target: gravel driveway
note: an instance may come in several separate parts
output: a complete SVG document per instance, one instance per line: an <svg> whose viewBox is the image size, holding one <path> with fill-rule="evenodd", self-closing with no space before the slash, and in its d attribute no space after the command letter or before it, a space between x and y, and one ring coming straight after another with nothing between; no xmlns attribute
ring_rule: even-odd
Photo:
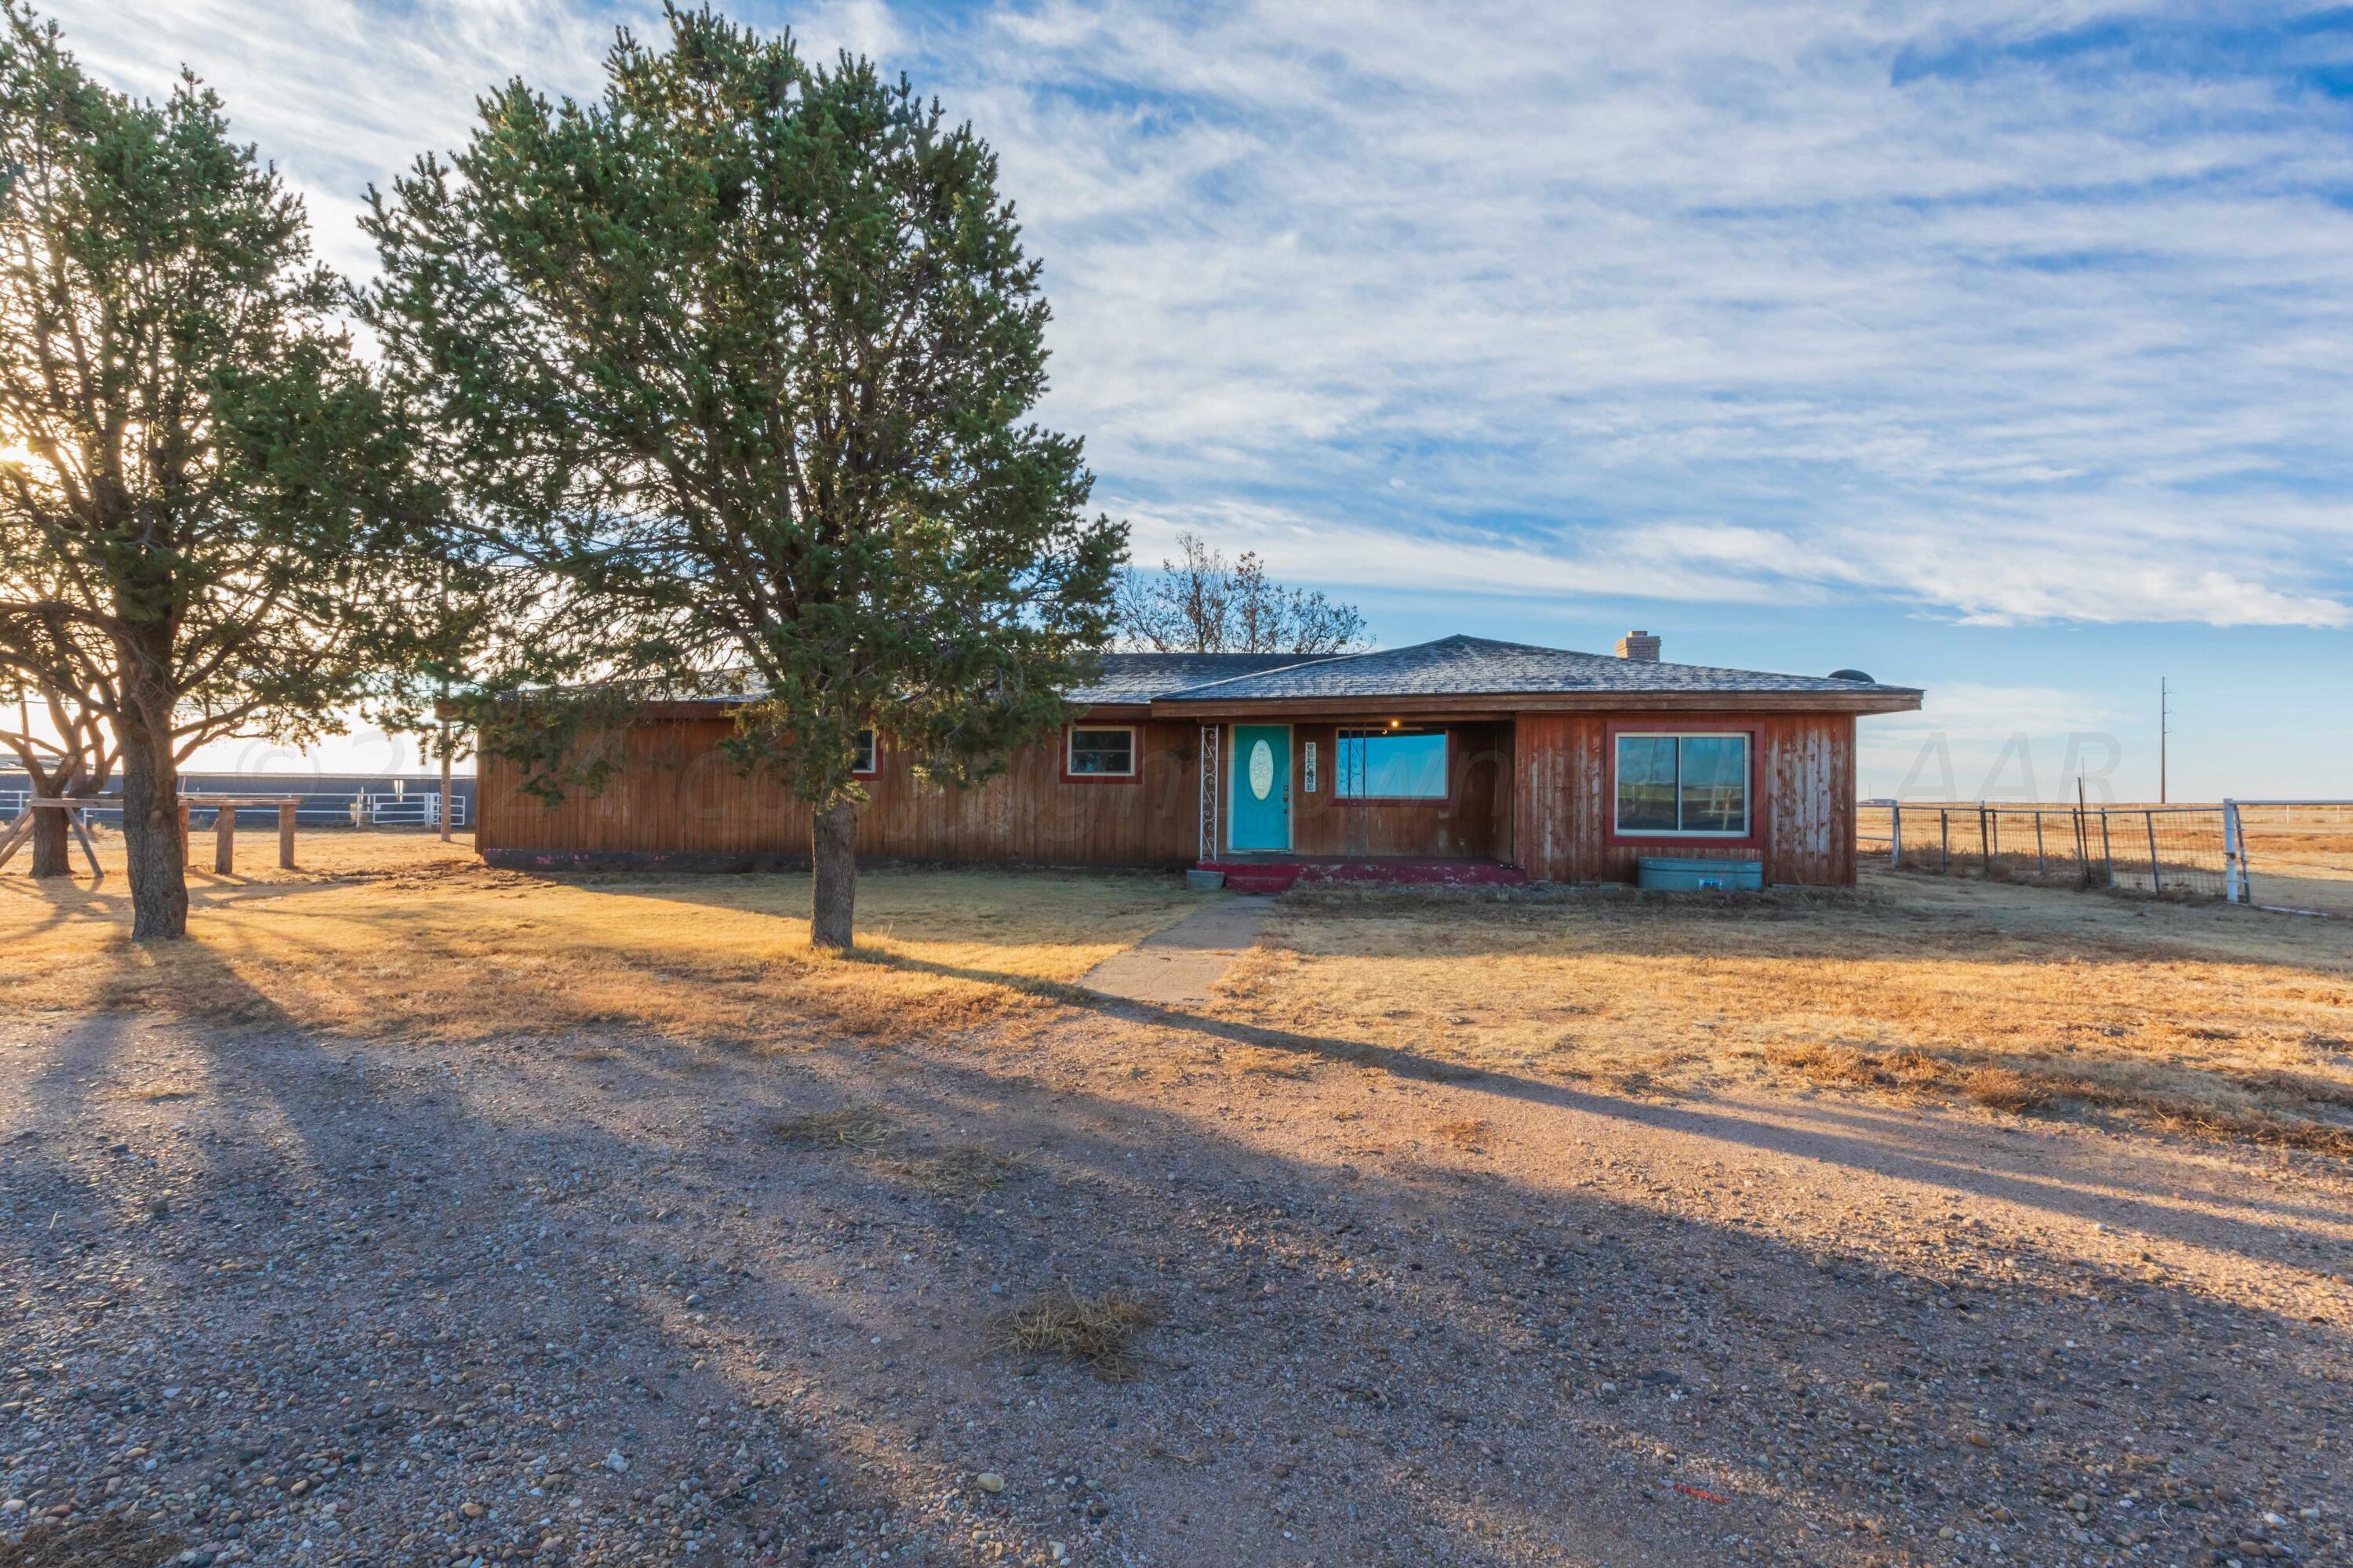
<svg viewBox="0 0 2353 1568"><path fill-rule="evenodd" d="M780 1054L609 1036L514 1039L478 1050L309 1037L259 999L241 1022L195 1025L128 1012L20 1017L0 1027L0 1563L2347 1563L2349 1181L2323 1160L1822 1096L1644 1103L1219 1022L1210 1012L1105 1001L901 1049L845 1043ZM989 1349L1006 1308L1062 1283L1153 1303L1135 1382ZM856 1139L779 1139L779 1122L863 1107Z"/></svg>

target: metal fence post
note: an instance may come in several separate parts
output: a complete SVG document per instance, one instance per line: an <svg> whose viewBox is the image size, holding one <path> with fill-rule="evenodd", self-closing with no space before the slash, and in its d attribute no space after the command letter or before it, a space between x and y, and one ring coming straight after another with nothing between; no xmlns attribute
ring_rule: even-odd
<svg viewBox="0 0 2353 1568"><path fill-rule="evenodd" d="M2227 798L2222 803L2223 818L2226 902L2242 904L2250 902L2250 892L2246 881L2244 863L2244 844L2237 802Z"/></svg>
<svg viewBox="0 0 2353 1568"><path fill-rule="evenodd" d="M1990 879L1993 868L1991 842L1987 809L1982 803L1978 809L1980 831L1980 843L1984 874Z"/></svg>
<svg viewBox="0 0 2353 1568"><path fill-rule="evenodd" d="M2161 875L2154 831L2154 810L2145 810L2144 814L2151 864L2153 893L2162 893Z"/></svg>
<svg viewBox="0 0 2353 1568"><path fill-rule="evenodd" d="M2038 878L2047 875L2047 861L2045 853L2042 812L2039 808L2035 812L2035 821L2038 865Z"/></svg>
<svg viewBox="0 0 2353 1568"><path fill-rule="evenodd" d="M2105 806L2100 814L2102 831L2104 860L2107 887L2112 890L2116 887L2115 866L2109 828L2108 810Z"/></svg>
<svg viewBox="0 0 2353 1568"><path fill-rule="evenodd" d="M1900 868L1902 862L1901 812L1900 800L1891 801L1891 868Z"/></svg>

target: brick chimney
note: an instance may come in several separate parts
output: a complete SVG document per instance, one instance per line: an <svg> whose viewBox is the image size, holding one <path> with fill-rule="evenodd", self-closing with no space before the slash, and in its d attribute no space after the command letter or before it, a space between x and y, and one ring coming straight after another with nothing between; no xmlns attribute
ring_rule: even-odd
<svg viewBox="0 0 2353 1568"><path fill-rule="evenodd" d="M1660 660L1662 644L1660 638L1641 630L1631 630L1617 641L1616 655L1622 659L1656 662Z"/></svg>

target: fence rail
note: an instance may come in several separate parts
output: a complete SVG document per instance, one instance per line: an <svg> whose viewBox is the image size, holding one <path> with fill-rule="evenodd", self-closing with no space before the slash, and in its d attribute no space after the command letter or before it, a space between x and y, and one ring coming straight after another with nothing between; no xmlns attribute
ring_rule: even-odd
<svg viewBox="0 0 2353 1568"><path fill-rule="evenodd" d="M296 819L302 826L439 826L441 803L439 793L411 791L404 794L368 792L300 795ZM119 827L121 816L121 801L102 797L83 813L90 821ZM24 790L0 790L0 821L12 821L25 810L31 793ZM276 823L276 807L237 807L238 822ZM449 806L451 827L468 826L468 797L453 792ZM195 826L210 826L218 812L192 812Z"/></svg>

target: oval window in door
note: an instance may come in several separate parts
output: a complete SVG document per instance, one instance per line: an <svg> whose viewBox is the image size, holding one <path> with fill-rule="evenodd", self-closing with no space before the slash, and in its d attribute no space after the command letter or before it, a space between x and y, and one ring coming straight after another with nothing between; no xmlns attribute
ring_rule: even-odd
<svg viewBox="0 0 2353 1568"><path fill-rule="evenodd" d="M1254 743L1249 764L1249 780L1255 798L1264 801L1269 796L1274 783L1274 761L1270 745L1265 739L1260 739Z"/></svg>

